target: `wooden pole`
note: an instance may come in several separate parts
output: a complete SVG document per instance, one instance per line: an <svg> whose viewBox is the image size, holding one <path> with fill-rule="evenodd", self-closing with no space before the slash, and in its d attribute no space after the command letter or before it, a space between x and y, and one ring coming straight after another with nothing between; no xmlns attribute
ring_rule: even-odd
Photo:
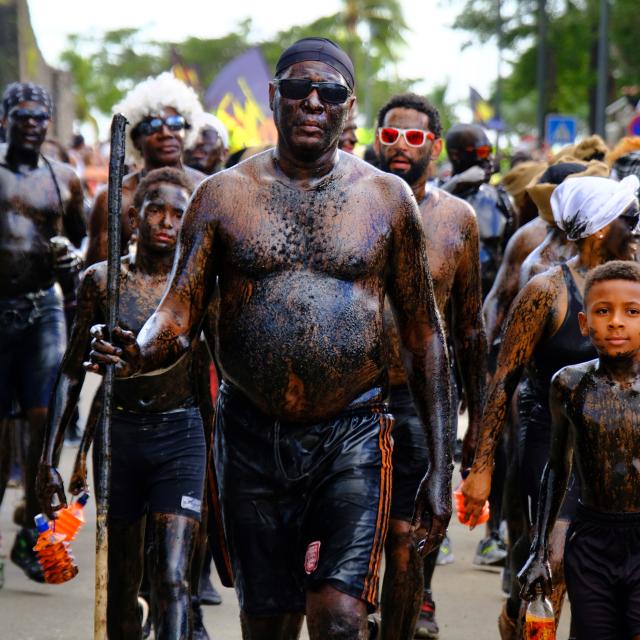
<svg viewBox="0 0 640 640"><path fill-rule="evenodd" d="M110 487L111 451L110 435L112 390L115 374L114 365L107 365L103 383L103 407L102 418L96 443L99 444L98 461L97 510L95 592L94 627L94 640L107 640L107 596L108 574L108 538L107 521ZM108 186L108 249L107 294L108 317L107 322L109 336L118 322L121 222L122 184L124 169L126 118L121 114L115 114L111 124L111 139Z"/></svg>

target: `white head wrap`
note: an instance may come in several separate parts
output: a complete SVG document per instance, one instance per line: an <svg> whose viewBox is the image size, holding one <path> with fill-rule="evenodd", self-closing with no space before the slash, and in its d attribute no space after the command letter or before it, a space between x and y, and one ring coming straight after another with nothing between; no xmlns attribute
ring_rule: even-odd
<svg viewBox="0 0 640 640"><path fill-rule="evenodd" d="M194 118L193 127L194 130L199 133L203 128L211 128L215 130L222 141L226 150L229 145L229 135L227 129L221 120L213 114L208 112L203 111Z"/></svg>
<svg viewBox="0 0 640 640"><path fill-rule="evenodd" d="M573 241L592 235L606 226L621 214L635 200L640 182L634 174L618 182L612 179L600 177L591 177L567 178L555 189L551 198L551 205L556 225L566 233L568 238Z"/></svg>

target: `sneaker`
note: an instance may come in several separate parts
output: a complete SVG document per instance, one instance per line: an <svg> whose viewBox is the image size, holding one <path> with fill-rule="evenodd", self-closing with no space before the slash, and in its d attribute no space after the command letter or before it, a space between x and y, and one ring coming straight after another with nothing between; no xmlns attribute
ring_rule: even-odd
<svg viewBox="0 0 640 640"><path fill-rule="evenodd" d="M193 624L192 639L195 640L210 640L210 637L204 626L202 609L200 601L198 597L194 596L191 600Z"/></svg>
<svg viewBox="0 0 640 640"><path fill-rule="evenodd" d="M202 575L200 579L199 588L200 605L220 605L222 602L222 598L220 594L216 589L212 583L209 576Z"/></svg>
<svg viewBox="0 0 640 640"><path fill-rule="evenodd" d="M368 640L378 640L381 626L381 620L380 613L376 612L368 616Z"/></svg>
<svg viewBox="0 0 640 640"><path fill-rule="evenodd" d="M497 534L492 533L489 537L482 539L478 544L475 555L473 560L473 564L479 566L486 566L501 567L505 565L505 561L507 554L506 546Z"/></svg>
<svg viewBox="0 0 640 640"><path fill-rule="evenodd" d="M29 579L40 583L44 583L44 575L33 548L36 543L38 535L37 529L32 529L22 528L17 534L10 554L10 558L12 562L22 569Z"/></svg>
<svg viewBox="0 0 640 640"><path fill-rule="evenodd" d="M437 565L443 565L452 564L455 560L450 539L446 536L445 536L440 546L436 562Z"/></svg>
<svg viewBox="0 0 640 640"><path fill-rule="evenodd" d="M414 638L426 638L431 639L438 638L439 634L439 628L435 618L435 604L433 600L431 592L426 593L422 604L414 634Z"/></svg>

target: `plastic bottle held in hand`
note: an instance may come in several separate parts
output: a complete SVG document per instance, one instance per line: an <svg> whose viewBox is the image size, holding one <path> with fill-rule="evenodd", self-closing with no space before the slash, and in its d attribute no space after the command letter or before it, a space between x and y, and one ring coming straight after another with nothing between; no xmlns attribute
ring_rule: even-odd
<svg viewBox="0 0 640 640"><path fill-rule="evenodd" d="M84 508L89 498L88 492L83 492L76 501L72 502L65 508L60 510L57 517L53 522L53 530L57 533L65 534L67 543L73 541L78 531L85 523Z"/></svg>
<svg viewBox="0 0 640 640"><path fill-rule="evenodd" d="M44 514L39 514L34 518L39 534L34 550L43 569L45 581L50 584L58 584L68 581L77 575L78 569L75 560L69 551L65 534L53 532L51 525Z"/></svg>
<svg viewBox="0 0 640 640"><path fill-rule="evenodd" d="M464 483L464 479L454 492L455 507L459 522L464 525L469 525L470 518L466 516L466 511L465 498L462 489ZM489 519L490 515L489 506L489 502L486 500L476 524L485 524Z"/></svg>
<svg viewBox="0 0 640 640"><path fill-rule="evenodd" d="M556 630L554 613L550 601L542 595L542 591L538 586L536 599L529 603L526 611L524 636L525 640L556 640Z"/></svg>

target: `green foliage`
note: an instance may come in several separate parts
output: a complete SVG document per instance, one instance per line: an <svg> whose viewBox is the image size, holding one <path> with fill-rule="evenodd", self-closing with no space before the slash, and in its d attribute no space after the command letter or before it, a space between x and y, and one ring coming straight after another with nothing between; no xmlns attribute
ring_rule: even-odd
<svg viewBox="0 0 640 640"><path fill-rule="evenodd" d="M535 123L537 51L536 45L538 0L501 0L501 17L498 17L498 0L460 0L460 12L453 27L465 30L482 42L497 38L502 25L502 42L504 59L510 64L510 70L502 82L502 115L513 130L525 132ZM594 91L597 80L596 61L600 1L596 0L548 0L548 58L546 71L547 111L575 114L584 121L591 116L593 109ZM640 16L637 0L611 0L610 41L610 99L614 99L623 85L640 84L640 61L635 40L640 29Z"/></svg>
<svg viewBox="0 0 640 640"><path fill-rule="evenodd" d="M392 94L408 90L415 84L415 80L400 77L395 66L405 53L404 39L407 29L399 0L344 0L341 11L306 24L281 31L268 41L256 42L251 38L251 19L241 22L233 33L214 39L189 38L181 43L147 42L137 29L124 29L107 32L101 36L89 35L74 35L69 38L69 45L62 55L62 62L71 72L76 83L77 115L81 121L92 121L92 111L110 114L113 106L132 85L148 76L170 68L176 60L197 70L203 91L228 62L251 46L260 45L268 65L272 70L282 50L299 38L313 35L330 37L347 50L353 59L356 72L356 90L360 113L364 115L365 126L372 126L378 109ZM442 106L444 107L444 91L440 87Z"/></svg>

